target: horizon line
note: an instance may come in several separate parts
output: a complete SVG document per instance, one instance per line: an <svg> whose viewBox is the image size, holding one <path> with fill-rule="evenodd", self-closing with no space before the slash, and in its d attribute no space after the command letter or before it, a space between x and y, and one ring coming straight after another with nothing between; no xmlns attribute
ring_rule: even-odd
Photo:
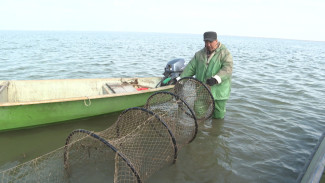
<svg viewBox="0 0 325 183"><path fill-rule="evenodd" d="M144 31L131 31L111 30L67 30L59 29L55 30L43 29L45 30L38 29L40 30L34 29L23 29L25 30L19 29L0 29L0 31L17 31L36 32L107 32L126 33L145 33L164 34L174 34L201 35L201 33L193 33L169 32L162 32ZM237 37L255 38L270 39L292 40L297 41L302 41L321 42L325 42L325 40L312 40L306 39L288 38L278 37L258 36L238 35L234 35L218 34L218 36Z"/></svg>

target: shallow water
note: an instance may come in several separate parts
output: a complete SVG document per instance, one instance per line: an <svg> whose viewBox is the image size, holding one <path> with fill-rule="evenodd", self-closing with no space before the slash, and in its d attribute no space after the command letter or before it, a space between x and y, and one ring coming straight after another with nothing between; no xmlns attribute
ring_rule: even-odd
<svg viewBox="0 0 325 183"><path fill-rule="evenodd" d="M234 58L234 66L232 88L232 93L227 105L227 113L225 119L208 121L201 125L196 139L182 149L175 165L168 166L151 178L151 182L295 182L302 170L305 163L321 135L325 130L325 92L325 42L317 42L275 39L219 36L219 40L227 46ZM188 62L195 52L203 46L201 35L177 34L97 32L14 32L0 31L0 80L27 79L88 78L133 77L162 76L163 70L167 62L176 58L183 58ZM71 130L81 128L96 131L104 130L117 119L119 113L107 115L25 130L0 133L0 171L44 154L64 145L65 139Z"/></svg>

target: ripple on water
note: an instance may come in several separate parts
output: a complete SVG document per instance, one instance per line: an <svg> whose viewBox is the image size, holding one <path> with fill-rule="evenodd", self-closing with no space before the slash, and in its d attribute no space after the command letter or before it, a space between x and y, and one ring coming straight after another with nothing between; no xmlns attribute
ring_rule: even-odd
<svg viewBox="0 0 325 183"><path fill-rule="evenodd" d="M325 63L324 43L290 40L254 38L220 36L220 41L228 47L234 58L234 65L232 83L232 92L227 104L227 113L224 121L212 121L201 126L197 138L190 144L182 149L176 164L165 169L153 178L154 182L294 182L312 151L319 137L325 130L325 119L324 115L325 107ZM135 33L87 32L1 32L6 38L4 43L0 45L0 79L8 80L13 79L36 79L81 78L134 77L161 76L168 61L177 58L184 58L187 62L193 57L195 52L203 47L201 35L165 34Z"/></svg>

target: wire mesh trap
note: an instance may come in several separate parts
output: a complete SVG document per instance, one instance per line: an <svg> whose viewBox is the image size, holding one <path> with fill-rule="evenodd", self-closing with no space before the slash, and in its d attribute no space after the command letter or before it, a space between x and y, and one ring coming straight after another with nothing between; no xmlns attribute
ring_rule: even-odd
<svg viewBox="0 0 325 183"><path fill-rule="evenodd" d="M67 171L72 175L72 171L79 172L80 167L88 166L84 163L84 159L90 159L91 162L96 161L102 162L102 157L105 157L113 151L114 155L109 157L115 157L115 163L114 182L140 182L145 179L160 168L166 164L172 163L177 156L177 148L175 138L164 122L158 116L144 108L130 108L123 112L119 117L116 123L109 128L96 134L83 130L78 130L71 133L66 142L66 147L64 159L64 164ZM82 134L88 135L85 139ZM85 152L81 156L81 152Z"/></svg>
<svg viewBox="0 0 325 183"><path fill-rule="evenodd" d="M207 86L200 81L194 78L190 77L185 77L181 79L175 84L174 91L174 93L184 100L194 112L197 119L200 120L206 120L212 117L212 116L215 106L214 100L212 95L210 91Z"/></svg>
<svg viewBox="0 0 325 183"><path fill-rule="evenodd" d="M178 148L180 148L184 145L194 140L197 134L198 126L196 118L193 111L185 101L175 94L170 92L157 92L149 97L145 105L145 109L146 108L158 115L164 120L175 136L177 143Z"/></svg>
<svg viewBox="0 0 325 183"><path fill-rule="evenodd" d="M138 107L130 108L122 112L115 123L105 130L98 132L93 132L82 129L77 129L70 133L66 140L65 146L35 159L7 170L0 172L0 182L4 183L15 182L96 182L105 180L107 182L145 182L153 174L165 166L175 163L180 149L195 139L198 129L198 124L197 115L202 121L212 116L214 105L213 99L209 90L204 84L197 80L192 78L184 78L175 84L175 93L167 92L158 92L150 96L143 108Z"/></svg>

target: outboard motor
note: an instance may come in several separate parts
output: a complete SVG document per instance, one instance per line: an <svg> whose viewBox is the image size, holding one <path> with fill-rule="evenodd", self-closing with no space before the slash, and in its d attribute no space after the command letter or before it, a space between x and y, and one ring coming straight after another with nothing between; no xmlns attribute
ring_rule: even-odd
<svg viewBox="0 0 325 183"><path fill-rule="evenodd" d="M170 84L175 84L175 83L174 79L180 76L185 67L185 60L180 58L179 59L175 59L168 62L165 68L165 72L163 74L164 76L162 80L161 81L161 86L172 85Z"/></svg>

